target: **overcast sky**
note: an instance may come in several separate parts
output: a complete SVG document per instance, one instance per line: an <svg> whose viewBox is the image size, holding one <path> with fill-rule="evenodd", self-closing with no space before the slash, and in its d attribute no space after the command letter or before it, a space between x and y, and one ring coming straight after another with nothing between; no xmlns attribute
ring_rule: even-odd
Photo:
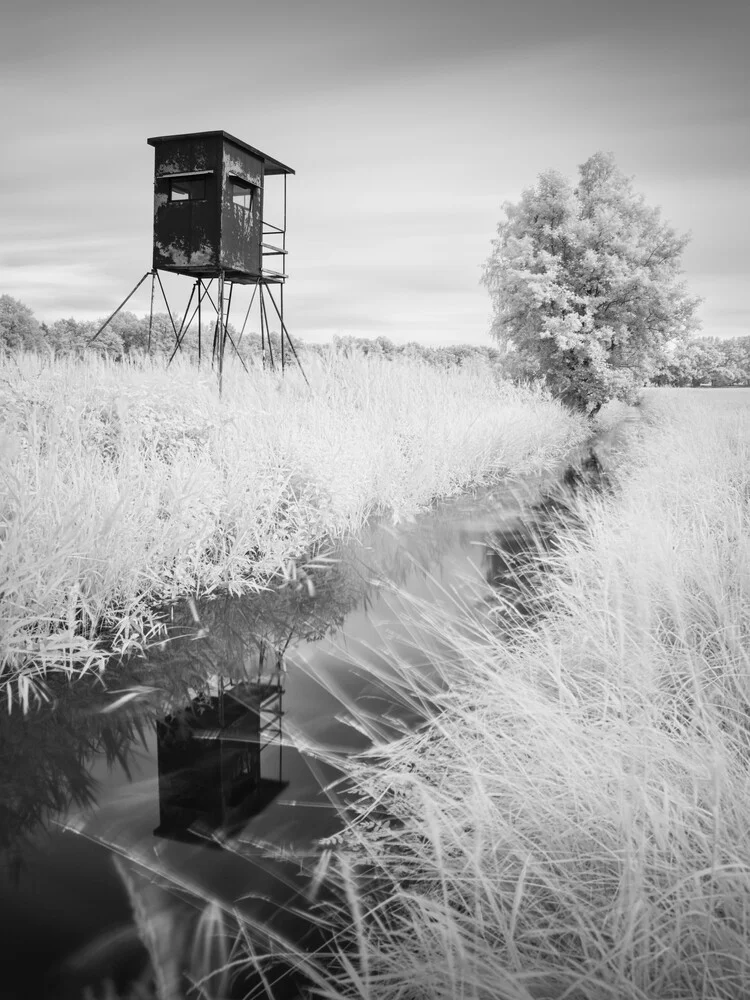
<svg viewBox="0 0 750 1000"><path fill-rule="evenodd" d="M694 234L684 258L688 287L706 300L701 311L705 334L750 335L750 134L747 54L750 37L750 4L736 0L443 0L281 0L259 4L251 0L11 0L6 2L0 44L4 154L0 161L0 290L28 303L40 318L93 318L111 311L150 266L152 225L153 135L224 129L296 169L289 183L287 319L293 337L320 340L347 334L436 343L489 343L490 302L479 281L504 200L516 200L543 169L556 168L574 178L577 166L598 149L613 151L620 166L677 230ZM177 305L190 292L188 278L169 287ZM149 308L146 284L135 311Z"/></svg>

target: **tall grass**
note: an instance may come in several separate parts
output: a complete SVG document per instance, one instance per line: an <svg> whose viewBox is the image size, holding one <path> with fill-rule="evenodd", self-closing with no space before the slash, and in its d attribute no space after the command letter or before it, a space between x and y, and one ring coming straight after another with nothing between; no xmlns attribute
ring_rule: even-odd
<svg viewBox="0 0 750 1000"><path fill-rule="evenodd" d="M342 888L337 960L318 981L321 996L465 1000L735 998L750 996L750 841L747 833L750 804L750 411L724 413L685 394L654 393L611 476L616 480L613 496L590 497L580 508L583 530L563 529L546 580L547 611L542 620L509 636L495 601L462 609L455 627L428 606L414 605L411 628L420 649L441 649L432 659L443 680L436 686L402 663L402 681L413 698L434 703L429 726L343 763L365 817L390 818L383 824L353 824L326 873Z"/></svg>
<svg viewBox="0 0 750 1000"><path fill-rule="evenodd" d="M27 704L47 669L63 669L70 675L103 666L102 637L118 652L137 647L155 628L154 605L184 595L257 589L321 539L357 530L373 513L386 512L396 519L433 499L504 475L550 466L587 433L585 425L540 392L499 385L487 368L442 370L415 363L331 356L309 364L310 389L295 370L282 379L271 373L228 366L220 399L214 374L186 363L113 363L100 358L44 360L32 355L0 360L0 633L0 681L6 694Z"/></svg>

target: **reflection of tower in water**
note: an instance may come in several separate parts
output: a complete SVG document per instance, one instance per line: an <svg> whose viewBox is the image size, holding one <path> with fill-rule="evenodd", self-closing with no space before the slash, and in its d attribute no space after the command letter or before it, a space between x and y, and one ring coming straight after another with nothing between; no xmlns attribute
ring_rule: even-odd
<svg viewBox="0 0 750 1000"><path fill-rule="evenodd" d="M274 669L264 673L264 651L262 647L256 678L228 683L223 677L216 678L212 690L194 697L186 706L156 723L158 764L160 822L154 834L174 839L214 841L217 834L231 832L262 811L286 786L282 773L283 666L281 656L277 657Z"/></svg>

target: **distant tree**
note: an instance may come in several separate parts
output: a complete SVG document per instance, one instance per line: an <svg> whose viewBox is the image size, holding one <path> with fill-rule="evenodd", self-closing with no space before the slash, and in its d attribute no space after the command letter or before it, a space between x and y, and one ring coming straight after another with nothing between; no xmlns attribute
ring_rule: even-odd
<svg viewBox="0 0 750 1000"><path fill-rule="evenodd" d="M140 342L142 334L142 321L134 313L122 311L115 315L93 343L96 344L110 332L114 332L119 335L123 349L127 352L135 348ZM104 321L105 316L93 324L92 337Z"/></svg>
<svg viewBox="0 0 750 1000"><path fill-rule="evenodd" d="M151 353L153 355L170 355L176 343L172 321L166 313L155 313L152 318L150 338L149 334L149 316L140 318L131 312L123 311L116 315L98 337L96 343L110 332L117 334L121 339L124 352L131 354ZM95 330L99 328L104 320L104 317L95 323ZM186 341L186 350L189 350L189 345ZM176 324L179 330L179 318Z"/></svg>
<svg viewBox="0 0 750 1000"><path fill-rule="evenodd" d="M737 370L740 384L747 384L750 380L750 337L739 337L729 339L724 341L725 350L728 362Z"/></svg>
<svg viewBox="0 0 750 1000"><path fill-rule="evenodd" d="M44 346L44 331L29 307L7 294L3 294L0 298L0 348L4 348L9 351L26 350L41 350Z"/></svg>
<svg viewBox="0 0 750 1000"><path fill-rule="evenodd" d="M671 342L665 346L659 365L652 378L653 384L664 386L691 386L698 380L699 358L697 341L681 340Z"/></svg>
<svg viewBox="0 0 750 1000"><path fill-rule="evenodd" d="M429 360L429 349L420 343L415 341L410 341L400 349L404 356L410 359L425 361Z"/></svg>
<svg viewBox="0 0 750 1000"><path fill-rule="evenodd" d="M750 338L733 338L701 337L669 344L664 353L663 362L654 380L655 384L675 386L694 386L709 383L715 386L746 385L750 383Z"/></svg>
<svg viewBox="0 0 750 1000"><path fill-rule="evenodd" d="M48 326L48 345L58 354L69 354L83 351L88 340L96 330L89 324L85 324L71 318L56 320Z"/></svg>
<svg viewBox="0 0 750 1000"><path fill-rule="evenodd" d="M680 258L690 237L680 236L661 220L659 209L648 207L617 168L612 155L598 152L580 167L577 188L554 170L540 175L536 186L525 191L517 204L507 203L484 275L495 309L492 332L497 341L513 343L520 363L533 362L556 396L572 407L593 415L605 401L615 398L632 401L639 390L658 370L665 346L671 339L684 337L694 328L697 300L688 296L681 279Z"/></svg>
<svg viewBox="0 0 750 1000"><path fill-rule="evenodd" d="M303 341L299 341L295 346L299 355L306 358L314 356L318 358L325 358L328 354L330 350L330 345L326 344Z"/></svg>
<svg viewBox="0 0 750 1000"><path fill-rule="evenodd" d="M709 382L715 386L723 386L735 384L740 381L740 372L728 356L725 344L714 337L698 340L695 346L697 362L697 383Z"/></svg>
<svg viewBox="0 0 750 1000"><path fill-rule="evenodd" d="M739 338L722 339L714 337L707 340L701 339L700 343L710 347L716 360L710 375L712 384L722 386L743 384L747 379L747 358L741 346Z"/></svg>
<svg viewBox="0 0 750 1000"><path fill-rule="evenodd" d="M333 338L332 344L335 351L346 356L376 354L380 354L382 345L378 340L357 337L350 335L343 336L335 335Z"/></svg>
<svg viewBox="0 0 750 1000"><path fill-rule="evenodd" d="M395 352L395 346L391 340L381 335L376 338L375 343L377 344L380 351L385 357L392 357Z"/></svg>
<svg viewBox="0 0 750 1000"><path fill-rule="evenodd" d="M82 354L89 350L119 358L124 353L123 340L119 332L107 326L95 341L91 342L100 324L96 323L76 320L72 318L57 320L48 327L48 344L57 354Z"/></svg>
<svg viewBox="0 0 750 1000"><path fill-rule="evenodd" d="M169 358L175 350L177 344L173 322L167 313L155 313L152 318L150 338L149 334L149 318L145 317L141 319L134 338L128 347L129 351L133 352L138 351L146 353L150 352L152 356L161 356ZM191 330L181 341L181 350L190 357L194 350L197 355L197 331L194 337ZM180 322L178 318L175 325L179 331ZM201 346L205 350L205 342Z"/></svg>

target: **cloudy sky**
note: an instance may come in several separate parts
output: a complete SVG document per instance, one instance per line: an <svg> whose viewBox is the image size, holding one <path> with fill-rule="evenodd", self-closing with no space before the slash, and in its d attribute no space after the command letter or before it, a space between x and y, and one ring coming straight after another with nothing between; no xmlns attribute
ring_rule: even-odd
<svg viewBox="0 0 750 1000"><path fill-rule="evenodd" d="M316 340L348 334L437 343L488 343L489 301L479 280L504 200L515 200L548 167L575 177L576 167L598 149L614 151L618 164L678 231L694 234L684 260L689 289L703 298L703 332L722 336L750 334L750 117L746 61L750 32L750 5L740 0L468 0L210 0L6 0L0 44L1 111L5 155L0 159L0 290L27 302L40 318L93 318L112 310L150 266L153 159L147 136L223 128L296 169L289 183L289 274L285 303L291 335ZM169 291L177 303L190 289L178 281ZM149 308L145 284L135 311Z"/></svg>

